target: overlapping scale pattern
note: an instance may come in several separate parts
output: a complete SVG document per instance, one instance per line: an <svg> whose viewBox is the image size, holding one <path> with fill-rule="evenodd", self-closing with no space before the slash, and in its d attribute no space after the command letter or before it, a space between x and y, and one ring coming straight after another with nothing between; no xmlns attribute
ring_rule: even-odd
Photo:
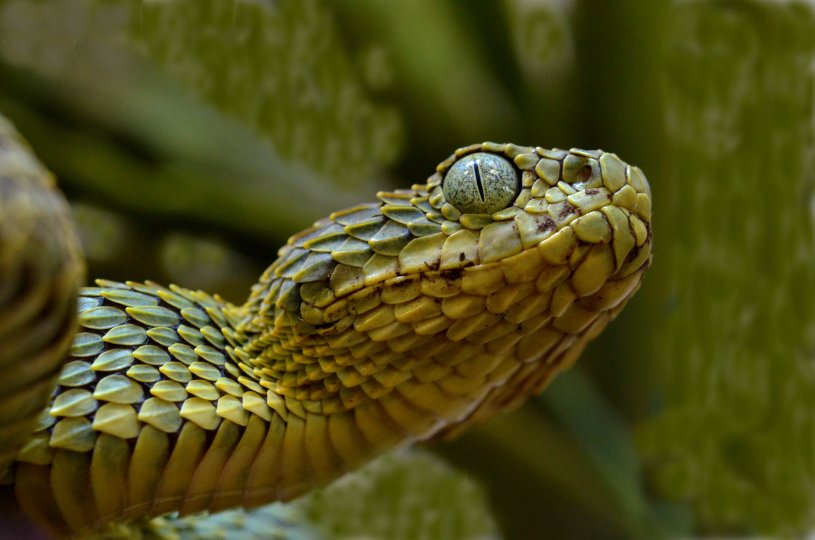
<svg viewBox="0 0 815 540"><path fill-rule="evenodd" d="M557 150L486 143L463 148L439 165L426 184L378 195L379 202L336 212L288 240L242 306L233 306L205 293L153 284L100 282L81 293L79 321L82 326L48 412L17 460L17 491L24 507L58 531L89 529L104 521L179 510L183 513L286 500L327 481L388 448L435 436L448 436L533 394L576 359L585 345L605 327L635 291L650 260L650 191L641 171L602 151ZM522 182L513 204L488 215L463 213L445 199L442 187L446 172L458 159L475 152L490 152L512 163Z"/></svg>
<svg viewBox="0 0 815 540"><path fill-rule="evenodd" d="M36 422L39 412L46 404L74 332L76 294L84 270L79 253L79 246L64 198L55 190L53 177L35 158L26 144L6 119L0 115L0 277L0 305L3 314L0 318L0 368L3 374L0 392L0 475L4 474Z"/></svg>

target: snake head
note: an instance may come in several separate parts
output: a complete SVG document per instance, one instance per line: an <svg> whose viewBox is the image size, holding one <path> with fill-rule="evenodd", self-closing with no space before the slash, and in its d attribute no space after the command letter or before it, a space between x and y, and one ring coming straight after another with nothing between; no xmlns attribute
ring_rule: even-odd
<svg viewBox="0 0 815 540"><path fill-rule="evenodd" d="M603 151L555 150L485 142L457 150L425 182L404 190L377 193L379 201L336 212L292 238L252 292L237 333L244 342L238 353L249 364L245 370L263 374L265 386L298 409L328 415L374 409L373 417L385 416L394 441L454 433L473 422L524 400L577 358L589 340L598 335L638 287L651 255L650 189L642 171Z"/></svg>
<svg viewBox="0 0 815 540"><path fill-rule="evenodd" d="M639 168L630 166L611 153L573 149L569 151L486 143L460 149L437 167L437 171L418 192L428 192L427 201L432 208L426 217L440 223L441 232L450 238L458 235L468 249L459 250L457 263L452 244L438 256L439 269L449 269L500 262L508 269L514 265L507 259L525 253L530 262L539 260L529 248L538 247L541 260L532 266L559 265L568 263L574 267L580 263L589 245L609 245L613 271L595 269L591 274L600 282L621 271L626 262L638 269L650 256L650 249L638 249L650 243L650 186ZM577 281L577 292L582 297L594 287ZM408 244L400 256L407 259L412 247ZM429 253L420 249L422 256Z"/></svg>
<svg viewBox="0 0 815 540"><path fill-rule="evenodd" d="M510 144L482 143L460 149L439 165L420 193L428 192L429 219L439 221L444 243L435 252L424 247L421 238L407 245L400 256L403 261L414 257L424 259L424 265L437 266L442 273L462 271L461 296L446 301L445 314L457 320L446 332L454 334L457 321L482 318L482 324L463 324L456 338L471 342L486 342L486 350L497 355L508 350L511 365L504 365L509 372L465 419L445 428L441 435L450 436L500 410L515 406L545 386L557 373L573 364L587 343L602 331L636 291L651 260L651 190L641 170L622 161L614 154L598 150L529 148ZM485 300L468 302L483 310L478 312L467 306L458 314L454 305L468 306L467 295Z"/></svg>

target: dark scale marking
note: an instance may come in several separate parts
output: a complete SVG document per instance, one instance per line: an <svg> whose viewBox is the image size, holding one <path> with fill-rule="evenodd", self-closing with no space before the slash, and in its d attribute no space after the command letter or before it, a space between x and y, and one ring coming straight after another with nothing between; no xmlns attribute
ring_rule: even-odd
<svg viewBox="0 0 815 540"><path fill-rule="evenodd" d="M484 202L485 200L484 188L482 182L480 171L480 165L477 159L473 163L473 169L475 177L476 183L479 193L481 201Z"/></svg>
<svg viewBox="0 0 815 540"><path fill-rule="evenodd" d="M553 220L547 216L542 222L538 224L537 231L541 233L548 231L554 232L556 230L556 226Z"/></svg>
<svg viewBox="0 0 815 540"><path fill-rule="evenodd" d="M562 219L566 218L569 214L576 213L577 209L574 206L567 204L562 207L558 217Z"/></svg>

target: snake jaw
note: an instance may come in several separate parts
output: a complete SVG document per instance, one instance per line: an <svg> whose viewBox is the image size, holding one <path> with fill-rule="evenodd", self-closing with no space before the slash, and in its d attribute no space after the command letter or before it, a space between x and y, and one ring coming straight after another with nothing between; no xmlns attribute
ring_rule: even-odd
<svg viewBox="0 0 815 540"><path fill-rule="evenodd" d="M146 283L100 281L80 293L79 333L46 415L17 458L14 474L20 506L61 533L93 528L104 522L178 510L185 513L290 499L347 471L385 450L432 437L447 437L522 401L574 362L585 346L612 320L639 286L651 254L650 189L642 173L610 153L485 143L460 149L439 165L427 182L405 190L377 193L378 201L334 213L290 239L240 307L204 293ZM444 191L449 172L465 162L461 186ZM479 202L465 192L469 181Z"/></svg>

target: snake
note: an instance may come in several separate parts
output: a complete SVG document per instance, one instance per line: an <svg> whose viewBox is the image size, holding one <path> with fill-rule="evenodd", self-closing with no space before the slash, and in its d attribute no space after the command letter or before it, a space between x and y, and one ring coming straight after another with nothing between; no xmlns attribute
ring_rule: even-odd
<svg viewBox="0 0 815 540"><path fill-rule="evenodd" d="M90 532L106 524L177 512L182 515L291 500L352 470L381 453L421 441L450 438L541 391L559 373L572 365L584 349L628 303L651 263L651 189L642 171L609 152L573 148L567 150L487 142L463 147L441 162L423 183L376 194L375 201L334 212L289 239L240 305L203 291L151 282L96 280L94 286L80 287L85 273L68 207L53 178L11 124L0 116L0 305L0 467L23 512L56 538Z"/></svg>

